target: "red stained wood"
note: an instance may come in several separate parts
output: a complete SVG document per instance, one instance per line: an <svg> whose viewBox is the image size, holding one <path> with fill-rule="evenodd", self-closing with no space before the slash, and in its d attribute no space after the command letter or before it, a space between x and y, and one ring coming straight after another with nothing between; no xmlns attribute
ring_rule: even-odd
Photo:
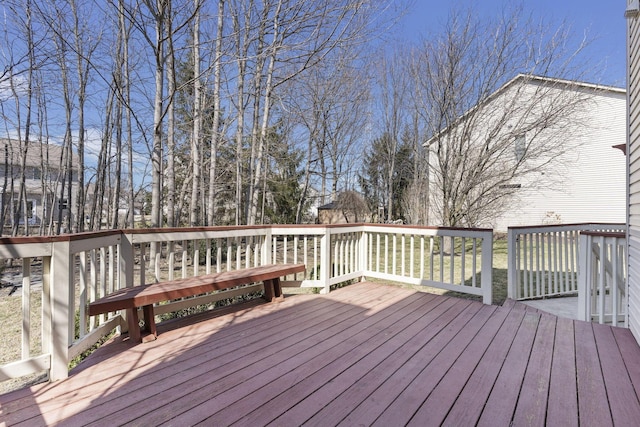
<svg viewBox="0 0 640 427"><path fill-rule="evenodd" d="M524 310L510 310L509 315L492 341L473 372L469 377L463 389L455 399L444 422L445 425L452 425L461 426L476 425L501 369L525 314Z"/></svg>
<svg viewBox="0 0 640 427"><path fill-rule="evenodd" d="M256 282L263 282L265 300L271 302L282 299L282 292L279 277L305 271L305 264L271 264L261 266L204 275L120 289L89 304L89 315L94 316L103 313L126 309L130 337L133 342L148 341L155 339L157 334L153 308L153 304L225 289ZM138 326L139 322L137 309L143 307L144 321L144 329L150 336L143 339Z"/></svg>
<svg viewBox="0 0 640 427"><path fill-rule="evenodd" d="M487 426L510 425L518 398L529 359L540 316L534 313L526 312L526 313L503 365L481 415L478 425Z"/></svg>
<svg viewBox="0 0 640 427"><path fill-rule="evenodd" d="M594 324L593 328L602 370L604 382L614 425L618 426L631 425L630 421L635 419L635 424L640 423L640 408L637 404L637 398L626 367L622 358L611 328L604 325Z"/></svg>
<svg viewBox="0 0 640 427"><path fill-rule="evenodd" d="M296 402L295 390L289 391L283 394L287 399L292 399L295 405L285 405L286 412L273 421L272 425L300 425L313 415L313 423L335 425L348 415L353 408L355 402L364 402L373 391L393 375L396 370L414 356L417 350L415 342L427 342L433 338L439 329L438 325L446 325L465 307L453 298L432 298L420 311L423 316L402 332L390 338L387 345L378 348L359 363L352 365L331 381L323 384L311 394L303 395L304 399ZM307 383L301 383L303 388Z"/></svg>
<svg viewBox="0 0 640 427"><path fill-rule="evenodd" d="M542 313L527 366L527 367L513 419L513 425L544 426L546 417L549 385L554 344L556 320L555 316Z"/></svg>
<svg viewBox="0 0 640 427"><path fill-rule="evenodd" d="M0 425L120 425L124 424L221 425L338 425L403 424L409 421L419 425L498 425L542 423L553 425L636 425L639 416L640 350L629 331L523 311L516 307L490 307L466 300L417 293L413 290L362 282L324 295L295 295L278 304L248 304L158 326L164 337L139 347L121 339L112 340L71 373L69 379L0 396Z"/></svg>
<svg viewBox="0 0 640 427"><path fill-rule="evenodd" d="M607 426L612 425L612 419L599 357L591 323L583 322L575 322L576 368L578 396L579 419L582 424L596 426Z"/></svg>
<svg viewBox="0 0 640 427"><path fill-rule="evenodd" d="M455 401L462 391L469 378L472 374L498 332L511 311L502 309L490 314L490 318L480 324L480 329L470 342L457 358L443 351L442 356L445 361L450 357L449 362L455 361L412 418L409 424L414 426L441 425L451 408L451 403ZM429 372L433 374L431 381L435 380L439 374L429 368ZM420 386L424 383L416 381ZM483 404L486 399L482 399ZM445 368L441 365L440 369Z"/></svg>
<svg viewBox="0 0 640 427"><path fill-rule="evenodd" d="M555 339L549 388L549 395L546 421L547 425L553 425L570 427L579 425L578 420L578 411L575 354L574 323L571 319L558 318L556 324Z"/></svg>

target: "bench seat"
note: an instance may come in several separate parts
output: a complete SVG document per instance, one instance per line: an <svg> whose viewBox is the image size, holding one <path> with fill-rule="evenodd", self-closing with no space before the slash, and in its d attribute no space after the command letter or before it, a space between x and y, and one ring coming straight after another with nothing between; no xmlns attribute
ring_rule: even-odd
<svg viewBox="0 0 640 427"><path fill-rule="evenodd" d="M152 340L156 338L157 334L154 316L153 305L163 301L168 301L257 282L262 282L264 286L264 298L270 302L282 299L282 292L280 282L280 277L305 271L305 264L271 264L261 266L198 276L125 288L116 291L89 304L89 316L125 309L127 313L127 319L130 339L137 342L142 341L139 324L138 308L142 308L145 326Z"/></svg>

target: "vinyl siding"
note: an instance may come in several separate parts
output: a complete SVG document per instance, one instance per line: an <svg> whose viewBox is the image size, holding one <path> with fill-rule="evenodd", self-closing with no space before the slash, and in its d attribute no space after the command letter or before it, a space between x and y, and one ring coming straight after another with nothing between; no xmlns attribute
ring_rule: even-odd
<svg viewBox="0 0 640 427"><path fill-rule="evenodd" d="M548 188L532 189L531 183L522 182L519 200L514 201L510 209L494 221L493 228L497 231L506 231L509 226L524 226L559 223L606 222L624 223L626 215L626 174L625 155L619 150L611 146L626 143L626 98L623 92L602 91L594 95L587 122L589 126L582 135L576 136L567 131L566 140L567 146L572 147L558 163L563 170L555 171L561 178ZM544 179L544 177L533 177L533 179Z"/></svg>
<svg viewBox="0 0 640 427"><path fill-rule="evenodd" d="M627 78L628 88L628 121L629 147L628 151L629 175L628 223L629 227L628 242L628 287L629 305L628 309L629 317L629 326L636 340L640 342L640 104L638 100L640 93L640 21L638 17L628 17L627 21L628 63L628 74Z"/></svg>

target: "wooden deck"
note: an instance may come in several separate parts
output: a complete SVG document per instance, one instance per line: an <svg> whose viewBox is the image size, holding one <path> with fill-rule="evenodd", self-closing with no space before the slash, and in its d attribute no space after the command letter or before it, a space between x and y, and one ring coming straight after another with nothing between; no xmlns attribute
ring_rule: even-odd
<svg viewBox="0 0 640 427"><path fill-rule="evenodd" d="M554 426L593 425L637 426L640 421L640 349L628 330L553 317L514 303L501 307L363 282L325 295L292 295L279 304L256 304L216 317L208 316L159 328L159 340L137 346L118 339L99 350L62 382L36 386L0 396L0 424L12 425L160 425L229 425L252 426L342 425L419 426L442 425L470 426L545 425Z"/></svg>

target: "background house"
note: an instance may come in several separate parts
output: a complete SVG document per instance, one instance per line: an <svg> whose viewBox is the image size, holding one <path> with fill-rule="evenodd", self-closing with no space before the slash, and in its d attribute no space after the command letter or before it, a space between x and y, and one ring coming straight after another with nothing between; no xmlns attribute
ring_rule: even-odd
<svg viewBox="0 0 640 427"><path fill-rule="evenodd" d="M26 152L23 144L16 140L0 138L0 183L1 197L0 201L5 225L12 225L16 221L23 227L26 212L28 226L34 226L56 222L60 217L64 221L71 213L77 197L78 167L79 163L76 155L72 153L71 188L71 197L69 197L68 178L65 174L63 164L65 157L63 146L49 144L29 143ZM26 203L19 203L20 182L24 161L24 166Z"/></svg>
<svg viewBox="0 0 640 427"><path fill-rule="evenodd" d="M338 195L337 200L321 206L317 207L317 222L321 224L343 224L348 223L371 222L371 212L366 202L362 196L354 191L344 191Z"/></svg>
<svg viewBox="0 0 640 427"><path fill-rule="evenodd" d="M494 217L487 216L486 221L477 225L493 228L497 231L506 231L508 227L538 224L548 224L592 222L625 222L626 179L625 156L621 151L612 147L626 142L626 91L620 88L597 86L592 84L533 76L519 76L509 82L490 97L486 105L476 106L473 115L485 111L495 115L504 114L497 105L512 103L514 96L521 97L523 114L531 114L526 105L527 94L544 87L550 103L560 103L564 98L563 92L579 93L584 98L585 108L578 109L553 125L555 129L545 135L546 131L530 130L512 138L512 148L507 150L507 156L501 159L497 167L516 160L531 134L552 140L565 149L553 156L553 160L546 168L501 184L498 189L512 194L506 203ZM438 225L438 216L431 210L437 201L429 198L431 225ZM512 127L505 124L505 131ZM501 115L498 120L506 120ZM534 138L532 145L537 143Z"/></svg>

